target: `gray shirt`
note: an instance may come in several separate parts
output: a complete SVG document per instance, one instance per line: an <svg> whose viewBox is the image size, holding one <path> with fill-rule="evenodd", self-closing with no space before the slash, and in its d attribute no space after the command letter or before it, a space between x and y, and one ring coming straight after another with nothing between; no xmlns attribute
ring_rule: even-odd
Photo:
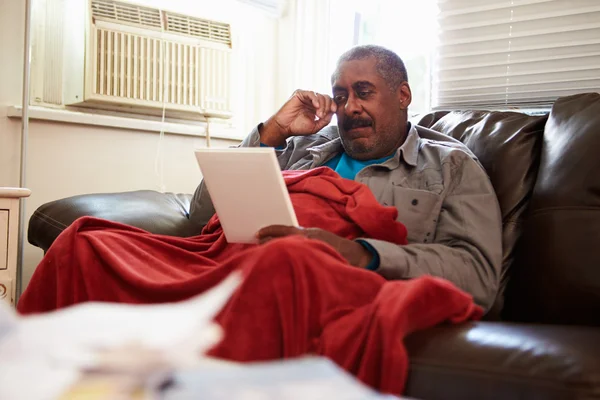
<svg viewBox="0 0 600 400"><path fill-rule="evenodd" d="M388 279L410 279L427 274L444 278L473 295L475 302L488 310L492 306L497 292L501 265L501 218L497 198L487 175L474 156L463 144L443 134L420 127L412 126L404 143L391 158L382 163L367 166L356 175L355 180L368 186L381 204L397 207L399 220L407 227L409 244L402 246L379 240L364 238L379 252L380 264L376 272ZM316 134L307 136L296 136L289 139L285 148L277 151L280 167L285 170L298 170L319 167L344 150L336 126L328 126ZM202 182L192 198L190 219L204 226L214 213L214 207ZM260 136L257 126L242 143L241 147L260 147Z"/></svg>

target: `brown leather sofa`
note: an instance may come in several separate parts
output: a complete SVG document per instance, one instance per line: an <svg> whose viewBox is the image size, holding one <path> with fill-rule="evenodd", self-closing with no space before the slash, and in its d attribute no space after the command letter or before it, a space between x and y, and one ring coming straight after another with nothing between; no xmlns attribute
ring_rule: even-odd
<svg viewBox="0 0 600 400"><path fill-rule="evenodd" d="M410 335L406 341L411 364L405 395L422 399L600 399L600 94L590 93L557 99L549 114L535 116L514 112L461 111L431 113L415 122L450 135L466 144L478 157L490 176L500 202L504 225L504 254L501 291L494 307L484 321L454 326L442 326ZM200 227L188 218L190 195L162 194L150 190L125 193L82 195L56 201L40 206L29 221L29 242L46 250L61 231L78 217L88 215L124 222L157 233L181 236L197 235Z"/></svg>

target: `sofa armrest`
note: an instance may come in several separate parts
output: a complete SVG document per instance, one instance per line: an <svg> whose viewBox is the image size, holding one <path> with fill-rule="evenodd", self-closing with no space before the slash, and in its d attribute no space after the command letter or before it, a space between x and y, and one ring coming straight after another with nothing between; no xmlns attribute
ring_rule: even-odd
<svg viewBox="0 0 600 400"><path fill-rule="evenodd" d="M531 325L493 322L478 322L452 326L446 325L413 334L406 341L410 364L406 395L410 397L425 399L582 399L600 398L600 328L590 327L546 325Z"/></svg>
<svg viewBox="0 0 600 400"><path fill-rule="evenodd" d="M34 212L29 221L28 240L31 244L41 248L46 251L60 233L74 221L82 216L91 216L131 225L153 233L184 237L192 236L200 233L202 227L193 226L188 217L191 196L186 194L163 193L145 190L119 193L95 194L79 195L50 202L42 205Z"/></svg>

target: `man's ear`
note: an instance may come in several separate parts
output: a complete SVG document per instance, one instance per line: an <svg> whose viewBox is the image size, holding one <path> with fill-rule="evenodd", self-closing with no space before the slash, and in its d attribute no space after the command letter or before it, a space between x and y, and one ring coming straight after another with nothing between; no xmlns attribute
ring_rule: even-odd
<svg viewBox="0 0 600 400"><path fill-rule="evenodd" d="M401 109L406 110L410 104L412 100L412 96L410 87L408 83L409 82L403 81L400 85L397 90L396 94L398 98L401 105Z"/></svg>

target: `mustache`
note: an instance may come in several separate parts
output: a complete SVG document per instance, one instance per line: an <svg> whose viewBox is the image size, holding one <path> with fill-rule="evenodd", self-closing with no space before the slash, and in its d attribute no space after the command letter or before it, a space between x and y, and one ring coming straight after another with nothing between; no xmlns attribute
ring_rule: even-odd
<svg viewBox="0 0 600 400"><path fill-rule="evenodd" d="M343 123L343 128L346 132L347 131L358 128L372 126L372 120L364 118L360 118L356 117L358 118L345 119Z"/></svg>

